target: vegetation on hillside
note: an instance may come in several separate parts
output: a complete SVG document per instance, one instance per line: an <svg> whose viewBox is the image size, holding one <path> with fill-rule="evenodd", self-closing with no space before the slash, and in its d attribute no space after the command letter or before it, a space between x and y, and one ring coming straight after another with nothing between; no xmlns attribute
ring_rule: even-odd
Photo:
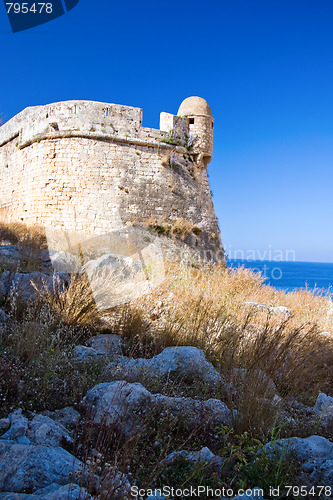
<svg viewBox="0 0 333 500"><path fill-rule="evenodd" d="M0 417L6 417L11 410L19 407L26 411L52 410L78 404L87 391L100 381L105 363L79 365L73 361L73 348L97 333L118 333L124 340L123 355L150 358L161 352L165 347L186 345L199 347L223 377L225 384L217 391L203 384L149 380L142 381L149 391L174 396L187 396L202 399L219 398L235 411L232 428L219 428L214 431L200 427L189 433L176 419L166 416L164 421L152 414L150 423L144 431L129 439L109 428L91 425L88 421L79 428L73 450L83 459L88 460L90 469L99 466L91 455L91 449L98 450L106 475L110 466L115 464L124 472L130 470L140 484L158 486L169 481L188 483L224 485L237 484L251 487L255 478L260 478L260 468L266 468L278 483L290 478L291 468L282 463L278 466L263 456L256 465L250 466L259 448L273 436L310 435L316 430L312 422L298 420L297 429L282 418L293 398L309 406L313 405L320 390L333 396L333 337L320 333L333 331L333 306L330 297L305 291L285 293L265 285L261 276L243 268L236 270L218 266L189 267L170 263L164 282L150 293L128 304L101 312L96 306L86 275L72 275L68 286L39 287L39 298L30 302L22 301L19 292L13 288L1 307L9 317L0 325ZM208 445L212 451L227 458L223 477L217 477L203 462L194 470L182 460L169 470L160 470L157 463L171 451L182 449L197 449ZM0 238L22 246L44 248L44 238L26 233L23 226L0 228ZM255 309L246 302L263 303L270 307L286 306L292 315L276 314L273 309ZM113 286L108 282L103 294ZM280 398L271 397L276 392Z"/></svg>

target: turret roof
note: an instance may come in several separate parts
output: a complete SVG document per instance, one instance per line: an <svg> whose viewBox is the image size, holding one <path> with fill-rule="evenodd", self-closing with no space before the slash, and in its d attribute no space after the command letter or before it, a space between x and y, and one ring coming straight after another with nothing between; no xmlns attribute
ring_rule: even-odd
<svg viewBox="0 0 333 500"><path fill-rule="evenodd" d="M185 99L181 104L178 111L178 116L187 116L200 115L212 117L212 113L210 108L206 100L200 97L196 96L192 96Z"/></svg>

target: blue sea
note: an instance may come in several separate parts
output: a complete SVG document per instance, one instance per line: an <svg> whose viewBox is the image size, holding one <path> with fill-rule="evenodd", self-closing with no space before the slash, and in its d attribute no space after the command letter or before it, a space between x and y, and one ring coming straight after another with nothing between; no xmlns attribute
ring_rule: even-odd
<svg viewBox="0 0 333 500"><path fill-rule="evenodd" d="M296 289L307 289L313 291L317 294L322 292L331 294L333 297L333 263L291 262L256 260L249 260L231 259L227 261L228 266L237 268L242 266L253 269L257 272L261 272L262 276L266 278L265 283L278 289L290 292Z"/></svg>

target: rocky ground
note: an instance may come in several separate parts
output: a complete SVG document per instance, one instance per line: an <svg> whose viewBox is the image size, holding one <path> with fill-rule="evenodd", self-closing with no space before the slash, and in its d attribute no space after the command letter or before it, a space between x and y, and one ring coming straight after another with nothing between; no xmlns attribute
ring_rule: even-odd
<svg viewBox="0 0 333 500"><path fill-rule="evenodd" d="M76 342L69 356L79 380L84 374L98 372L94 382L79 401L63 408L36 410L17 403L0 421L0 500L137 499L167 499L165 495L150 491L168 485L187 487L209 486L221 494L201 498L245 498L237 495L238 489L249 489L246 498L264 498L253 491L265 483L264 497L268 498L268 486L279 486L273 482L288 481L297 488L303 486L308 498L333 498L333 398L320 391L313 406L281 394L273 379L260 369L233 368L232 377L226 377L199 348L187 345L167 347L154 356L133 356L124 337L113 333L97 333L82 342ZM236 434L233 425L241 417L239 409L234 408L233 399L238 387L236 381L245 381L250 374L260 379L265 391L257 396L260 405L268 405L276 416L270 437L263 441L256 440L245 432ZM4 307L0 311L0 330L6 332L6 337L0 337L0 352L7 354L3 338L8 338L8 329L13 311L6 306L13 287L20 290L20 301L38 300L35 283L41 282L52 290L54 279L47 254L42 259L42 270L28 272L13 272L5 269L0 276L0 297ZM0 254L9 263L17 260L19 249L13 246L0 247ZM284 317L292 315L286 307L275 307L272 313ZM57 282L66 285L71 277L64 272L58 271ZM243 307L261 310L269 306L247 301ZM293 489L288 498L300 498L306 496ZM286 491L282 489L278 498L286 498ZM53 258L64 261L66 256L60 255Z"/></svg>
<svg viewBox="0 0 333 500"><path fill-rule="evenodd" d="M146 425L150 425L152 414L155 422L169 415L190 432L205 425L213 434L216 429L232 425L233 413L221 399L209 398L172 397L159 392L152 393L139 382L140 378L179 380L195 382L204 383L213 389L225 383L212 364L206 360L203 352L194 347L170 347L151 359L132 359L121 354L122 340L118 335L104 334L89 339L84 346L79 344L74 351L74 359L82 366L99 362L103 357L106 362L102 379L116 378L116 381L104 381L89 390L76 409L69 407L51 412L46 411L41 414L30 412L25 414L18 408L5 418L0 420L0 492L0 500L25 498L38 499L92 498L83 486L94 483L99 495L105 489L112 498L131 498L131 487L136 485L136 478L129 473L125 474L112 465L97 467L98 456L83 461L82 453L72 451L80 428L82 433L88 424L108 428L125 438L141 433ZM333 485L333 443L323 436L313 435L306 438L279 439L264 446L267 454L290 454L301 464L300 473L305 486ZM169 453L160 460L159 465L162 469L171 468L181 459L196 467L203 463L221 476L226 460L225 456L213 453L207 445L196 451L183 449ZM333 421L333 398L320 393L314 407L304 409L319 423L322 431L331 429ZM295 418L284 414L283 418Z"/></svg>

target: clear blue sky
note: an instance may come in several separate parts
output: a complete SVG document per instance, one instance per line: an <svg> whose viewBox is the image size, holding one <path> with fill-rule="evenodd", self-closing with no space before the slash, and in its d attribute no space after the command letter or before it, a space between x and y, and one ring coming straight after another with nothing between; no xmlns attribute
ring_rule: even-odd
<svg viewBox="0 0 333 500"><path fill-rule="evenodd" d="M211 106L215 120L214 157L209 169L211 187L214 193L214 202L226 250L232 257L234 250L253 251L258 253L295 250L296 260L333 262L333 0L196 0L140 1L80 0L78 6L64 16L42 26L12 35L3 3L0 4L0 31L1 49L0 112L7 120L27 106L69 99L88 99L143 107L145 126L158 127L160 110L175 113L182 100L191 95L203 96Z"/></svg>

